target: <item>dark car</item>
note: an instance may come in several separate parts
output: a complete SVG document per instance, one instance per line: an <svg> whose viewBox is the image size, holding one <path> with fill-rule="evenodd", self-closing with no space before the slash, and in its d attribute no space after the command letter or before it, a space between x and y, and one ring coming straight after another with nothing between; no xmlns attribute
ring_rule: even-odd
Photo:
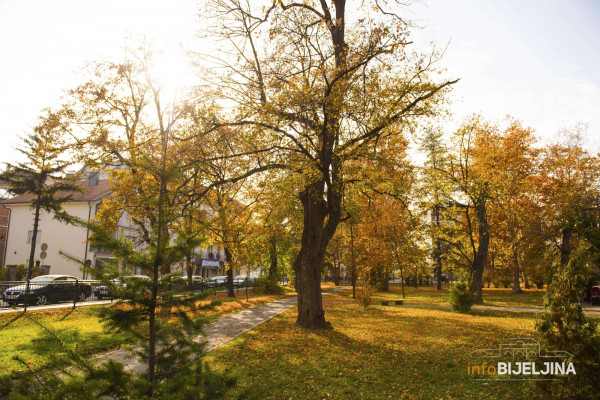
<svg viewBox="0 0 600 400"><path fill-rule="evenodd" d="M105 298L112 298L112 294L110 286L103 284L104 285L100 285L95 288L94 293L95 297L99 300L101 300ZM116 285L121 286L120 279L116 278L111 281Z"/></svg>
<svg viewBox="0 0 600 400"><path fill-rule="evenodd" d="M127 287L128 282L139 279L142 280L151 280L150 276L144 275L131 275L122 277L123 282L120 278L115 278L111 280L114 285L118 287ZM112 298L113 296L110 285L98 285L94 291L94 295L95 295L97 299L101 300L105 298Z"/></svg>
<svg viewBox="0 0 600 400"><path fill-rule="evenodd" d="M596 305L600 305L600 286L594 286L591 288L590 295L590 300L591 304Z"/></svg>
<svg viewBox="0 0 600 400"><path fill-rule="evenodd" d="M193 287L195 291L201 291L207 288L206 284L204 280L201 276L193 275L192 277ZM187 289L187 285L188 277L184 275L181 279L185 285L184 290Z"/></svg>
<svg viewBox="0 0 600 400"><path fill-rule="evenodd" d="M91 295L92 291L91 284L80 282L78 278L67 275L42 275L30 280L29 289L29 293L27 297L27 301L29 305L45 305L52 302L69 301L83 301ZM3 293L2 298L5 302L11 305L16 305L25 302L27 284L23 283L9 288Z"/></svg>

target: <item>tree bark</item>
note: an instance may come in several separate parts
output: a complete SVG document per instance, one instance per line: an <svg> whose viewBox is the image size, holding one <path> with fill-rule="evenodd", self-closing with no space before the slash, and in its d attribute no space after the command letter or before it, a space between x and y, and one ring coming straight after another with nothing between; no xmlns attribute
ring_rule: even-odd
<svg viewBox="0 0 600 400"><path fill-rule="evenodd" d="M273 234L270 239L270 247L269 251L270 255L270 264L268 272L267 283L267 292L271 293L275 293L275 291L277 284L277 268L278 264L277 253L277 242L276 238Z"/></svg>
<svg viewBox="0 0 600 400"><path fill-rule="evenodd" d="M476 294L476 303L483 303L482 294L482 278L484 269L488 254L489 246L489 237L486 204L486 197L482 196L476 203L476 213L478 221L478 245L473 264L472 280L470 290L471 292Z"/></svg>
<svg viewBox="0 0 600 400"><path fill-rule="evenodd" d="M402 294L403 300L405 297L405 292L404 281L403 270L401 266L400 268L400 276L401 284Z"/></svg>
<svg viewBox="0 0 600 400"><path fill-rule="evenodd" d="M351 219L350 223L350 227L351 249L351 256L352 270L351 274L352 288L352 298L356 300L356 282L357 278L356 273L355 254L354 249L353 223L353 220Z"/></svg>
<svg viewBox="0 0 600 400"><path fill-rule="evenodd" d="M510 224L510 228L511 242L512 252L513 274L513 284L512 293L521 293L523 292L520 285L520 272L518 256L517 243L516 233L513 221L511 217Z"/></svg>
<svg viewBox="0 0 600 400"><path fill-rule="evenodd" d="M186 259L186 266L187 282L188 290L193 291L194 289L193 272L193 266L191 260L191 256L187 256Z"/></svg>
<svg viewBox="0 0 600 400"><path fill-rule="evenodd" d="M228 297L235 298L235 294L233 280L233 267L231 258L231 254L227 246L224 248L227 265L227 269L226 273L227 277L227 284Z"/></svg>
<svg viewBox="0 0 600 400"><path fill-rule="evenodd" d="M384 268L384 273L383 290L385 291L389 291L389 276L391 271L387 268Z"/></svg>
<svg viewBox="0 0 600 400"><path fill-rule="evenodd" d="M436 239L435 247L436 245L435 254L435 260L437 264L437 268L436 272L437 276L437 290L442 290L442 245L440 240ZM440 223L440 208L437 204L434 208L435 222L436 227L439 229Z"/></svg>
<svg viewBox="0 0 600 400"><path fill-rule="evenodd" d="M571 251L572 251L570 242L572 235L572 228L568 227L563 229L562 234L562 241L560 250L561 254L561 258L560 260L562 268L567 265L570 259Z"/></svg>
<svg viewBox="0 0 600 400"><path fill-rule="evenodd" d="M318 183L309 186L299 195L304 209L304 223L300 251L294 262L294 269L296 273L296 285L298 296L298 316L296 324L301 327L314 330L331 328L330 324L325 320L320 285L324 257L328 239L324 232L323 224L328 214L326 205L322 197L322 192Z"/></svg>
<svg viewBox="0 0 600 400"><path fill-rule="evenodd" d="M521 293L524 291L521 289L520 282L520 271L518 259L518 253L516 248L513 248L512 260L513 264L513 284L512 293Z"/></svg>
<svg viewBox="0 0 600 400"><path fill-rule="evenodd" d="M415 265L415 269L414 284L414 288L418 289L418 265Z"/></svg>
<svg viewBox="0 0 600 400"><path fill-rule="evenodd" d="M268 276L270 281L276 279L277 273L278 260L277 257L277 244L276 237L271 235L270 240L270 264L268 272Z"/></svg>

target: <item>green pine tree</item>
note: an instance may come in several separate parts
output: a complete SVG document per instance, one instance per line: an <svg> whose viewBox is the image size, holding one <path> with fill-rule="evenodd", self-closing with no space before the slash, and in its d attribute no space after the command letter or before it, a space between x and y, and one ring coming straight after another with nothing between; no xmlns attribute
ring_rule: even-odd
<svg viewBox="0 0 600 400"><path fill-rule="evenodd" d="M61 206L71 200L74 192L81 190L76 183L75 178L66 174L66 169L72 165L71 161L61 159L70 145L65 143L61 115L47 110L45 115L39 118L39 124L35 127L33 133L23 138L23 144L18 150L26 157L26 161L15 164L7 164L6 170L0 175L0 179L8 183L8 192L16 196L23 195L31 195L30 207L34 212L34 216L27 279L31 279L34 263L35 251L41 211L45 211L53 215L55 219L68 222L69 218Z"/></svg>

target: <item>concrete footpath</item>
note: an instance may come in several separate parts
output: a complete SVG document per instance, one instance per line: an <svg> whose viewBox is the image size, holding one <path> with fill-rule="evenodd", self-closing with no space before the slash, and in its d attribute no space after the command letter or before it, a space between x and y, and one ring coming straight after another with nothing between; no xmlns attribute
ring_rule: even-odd
<svg viewBox="0 0 600 400"><path fill-rule="evenodd" d="M545 311L544 307L532 306L534 307L519 307L499 306L495 306L475 305L471 308L476 311L488 311L511 312L541 313ZM451 310L451 306L424 304L405 304L398 307L409 308L434 309L447 310ZM600 317L600 307L588 306L582 306L586 315Z"/></svg>
<svg viewBox="0 0 600 400"><path fill-rule="evenodd" d="M267 321L293 307L297 306L297 295L267 303L261 304L243 311L221 317L204 328L205 336L199 336L197 340L206 342L205 350L210 351L238 336ZM123 349L119 349L93 358L93 360L104 362L112 359L123 364L126 370L138 373L144 373L147 366L135 358L129 358L129 352Z"/></svg>

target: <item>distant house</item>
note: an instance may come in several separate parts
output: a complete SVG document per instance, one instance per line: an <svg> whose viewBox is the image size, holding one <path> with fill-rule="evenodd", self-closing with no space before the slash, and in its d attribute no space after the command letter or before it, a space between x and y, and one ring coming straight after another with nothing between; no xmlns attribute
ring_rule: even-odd
<svg viewBox="0 0 600 400"><path fill-rule="evenodd" d="M34 258L34 264L39 266L50 265L50 273L74 275L81 278L85 277L78 264L64 258L59 252L62 251L83 260L89 260L94 266L100 260L114 257L110 254L106 254L101 250L90 249L88 242L89 232L84 228L78 227L55 220L52 215L42 212L39 225ZM10 211L6 249L5 265L29 264L29 260L33 226L34 212L29 206L34 195L27 194L5 200L4 204ZM73 193L73 200L63 205L63 209L68 213L88 222L95 215L102 200L111 193L111 186L105 173L91 172L88 179L81 183L82 193ZM47 249L43 253L41 249L42 244L47 244Z"/></svg>

